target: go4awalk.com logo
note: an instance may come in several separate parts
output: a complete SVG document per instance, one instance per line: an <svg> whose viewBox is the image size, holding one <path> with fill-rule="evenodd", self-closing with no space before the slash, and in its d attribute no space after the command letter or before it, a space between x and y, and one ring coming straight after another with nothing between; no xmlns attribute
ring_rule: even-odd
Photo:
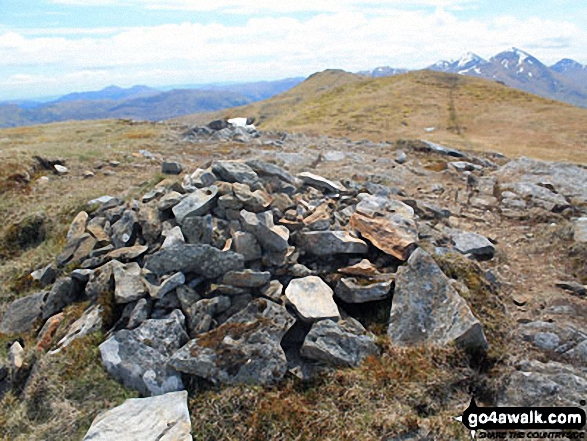
<svg viewBox="0 0 587 441"><path fill-rule="evenodd" d="M469 406L462 415L454 418L471 431L471 439L527 439L587 439L585 428L587 419L585 411L579 407L478 407L473 397ZM585 401L581 401L580 406L586 406Z"/></svg>

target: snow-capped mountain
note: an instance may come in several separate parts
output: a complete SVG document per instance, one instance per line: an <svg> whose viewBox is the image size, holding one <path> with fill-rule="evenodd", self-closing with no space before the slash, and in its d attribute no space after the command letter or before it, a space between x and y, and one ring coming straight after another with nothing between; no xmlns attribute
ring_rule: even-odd
<svg viewBox="0 0 587 441"><path fill-rule="evenodd" d="M472 75L481 75L481 68L488 62L472 52L468 52L459 59L452 61L440 61L429 67L428 69L442 72Z"/></svg>
<svg viewBox="0 0 587 441"><path fill-rule="evenodd" d="M529 53L515 47L498 54L487 60L471 52L466 53L457 60L449 61L442 60L426 68L430 70L454 74L479 77L503 83L508 86L549 98L567 102L582 107L587 107L587 67L573 60L563 59L551 67L547 66ZM359 72L364 75L375 76L382 76L397 75L406 71L387 67L368 71Z"/></svg>
<svg viewBox="0 0 587 441"><path fill-rule="evenodd" d="M387 66L382 66L374 69L373 70L369 70L357 72L358 74L363 75L374 77L381 77L392 76L402 74L409 71L406 69L402 69L394 68Z"/></svg>

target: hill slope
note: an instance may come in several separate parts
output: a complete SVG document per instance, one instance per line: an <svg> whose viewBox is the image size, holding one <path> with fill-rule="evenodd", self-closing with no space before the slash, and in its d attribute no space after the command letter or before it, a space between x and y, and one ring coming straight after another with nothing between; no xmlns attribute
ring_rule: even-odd
<svg viewBox="0 0 587 441"><path fill-rule="evenodd" d="M466 148L497 151L514 156L527 155L545 159L587 162L587 110L540 97L504 86L495 82L477 78L429 71L418 71L396 76L372 79L338 71L327 71L314 75L291 91L259 103L213 113L179 118L175 121L191 124L201 124L216 118L244 115L257 118L259 128L265 130L284 130L379 141L415 137Z"/></svg>

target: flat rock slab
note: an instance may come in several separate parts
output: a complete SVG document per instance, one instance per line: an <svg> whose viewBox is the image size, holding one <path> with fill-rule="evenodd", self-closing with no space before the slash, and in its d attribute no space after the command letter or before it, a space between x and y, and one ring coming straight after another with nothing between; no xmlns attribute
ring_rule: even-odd
<svg viewBox="0 0 587 441"><path fill-rule="evenodd" d="M354 320L351 319L355 326L345 326L345 323L339 324L331 320L324 320L314 323L306 337L301 348L300 354L304 357L313 360L336 366L353 367L358 365L368 356L377 354L378 350L373 338L367 336L363 327Z"/></svg>
<svg viewBox="0 0 587 441"><path fill-rule="evenodd" d="M335 254L364 254L368 252L368 246L364 241L353 236L349 233L345 231L312 231L310 232L300 232L298 236L298 246L308 253L319 256L325 256Z"/></svg>
<svg viewBox="0 0 587 441"><path fill-rule="evenodd" d="M187 403L187 391L178 391L154 397L128 399L121 405L103 413L95 418L83 441L114 441L192 441L191 430L191 423Z"/></svg>
<svg viewBox="0 0 587 441"><path fill-rule="evenodd" d="M337 297L347 303L362 303L381 300L390 296L391 286L394 280L389 280L376 282L360 281L354 278L343 278L336 284L335 292Z"/></svg>
<svg viewBox="0 0 587 441"><path fill-rule="evenodd" d="M411 346L421 344L441 346L454 342L467 349L486 349L488 345L481 324L471 311L465 300L456 292L449 279L441 270L431 256L421 249L417 249L409 258L407 266L400 268L397 274L388 330L388 335L393 343L402 346Z"/></svg>
<svg viewBox="0 0 587 441"><path fill-rule="evenodd" d="M320 277L314 276L309 276L291 280L285 291L285 295L288 301L296 310L302 320L307 321L312 321L324 319L340 319L340 314L337 306L333 299L333 291Z"/></svg>
<svg viewBox="0 0 587 441"><path fill-rule="evenodd" d="M222 180L232 183L236 182L251 185L257 181L258 181L258 175L254 170L245 163L229 161L217 161L212 166L212 172Z"/></svg>
<svg viewBox="0 0 587 441"><path fill-rule="evenodd" d="M414 210L404 203L379 196L367 196L357 206L356 212L351 216L350 223L351 227L357 230L376 247L382 251L401 260L406 260L415 248L418 237L416 224L414 218Z"/></svg>
<svg viewBox="0 0 587 441"><path fill-rule="evenodd" d="M171 209L177 221L181 224L189 217L201 216L207 214L213 206L219 189L215 186L211 186L203 189L196 189Z"/></svg>
<svg viewBox="0 0 587 441"><path fill-rule="evenodd" d="M247 307L233 316L221 326L194 339L174 354L171 360L171 365L180 371L205 378L216 383L256 383L267 384L276 382L284 376L287 370L287 361L280 343L283 336L296 320L282 306L265 299L255 299L249 303Z"/></svg>
<svg viewBox="0 0 587 441"><path fill-rule="evenodd" d="M321 176L308 172L305 172L298 174L298 178L300 178L303 182L305 184L330 193L336 193L346 190L343 186L335 182L329 180Z"/></svg>
<svg viewBox="0 0 587 441"><path fill-rule="evenodd" d="M486 259L490 259L494 257L495 253L495 246L485 237L476 233L463 232L452 235L452 239L456 250L463 254L470 254L477 258Z"/></svg>
<svg viewBox="0 0 587 441"><path fill-rule="evenodd" d="M41 317L44 304L48 294L45 290L22 298L14 300L9 306L0 324L0 333L8 334L25 332L31 330L36 320Z"/></svg>
<svg viewBox="0 0 587 441"><path fill-rule="evenodd" d="M144 268L149 270L158 275L163 275L167 273L180 271L184 273L191 272L202 275L209 278L214 278L224 274L229 271L234 270L241 270L244 266L244 259L242 255L231 251L222 251L209 245L203 244L177 244L177 245L161 250L145 259L145 263Z"/></svg>
<svg viewBox="0 0 587 441"><path fill-rule="evenodd" d="M271 273L267 271L255 271L248 269L241 271L231 271L225 274L222 280L222 284L248 288L258 288L268 283L271 278Z"/></svg>
<svg viewBox="0 0 587 441"><path fill-rule="evenodd" d="M286 171L280 167L274 164L268 163L258 160L250 160L245 163L254 170L258 175L263 176L274 176L296 187L300 187L302 185L302 181L300 179L296 178Z"/></svg>
<svg viewBox="0 0 587 441"><path fill-rule="evenodd" d="M188 337L184 329L185 318L179 310L175 310L167 319L151 319L144 322L137 328L131 331L121 329L99 346L104 367L115 378L124 385L137 391L146 396L159 395L184 389L180 374L168 364L170 356L187 341Z"/></svg>

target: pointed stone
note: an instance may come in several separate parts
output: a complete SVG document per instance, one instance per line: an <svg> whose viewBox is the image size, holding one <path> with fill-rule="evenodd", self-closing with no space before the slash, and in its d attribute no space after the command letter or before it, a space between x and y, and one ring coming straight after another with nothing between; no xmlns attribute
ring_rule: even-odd
<svg viewBox="0 0 587 441"><path fill-rule="evenodd" d="M310 254L320 256L326 256L336 254L364 254L368 252L368 246L364 241L353 236L349 233L345 231L314 231L310 232L301 232L298 236L298 244L302 250Z"/></svg>
<svg viewBox="0 0 587 441"><path fill-rule="evenodd" d="M186 197L179 203L173 207L172 211L178 223L183 224L187 218L206 215L213 208L218 192L216 185L201 189L197 189Z"/></svg>

